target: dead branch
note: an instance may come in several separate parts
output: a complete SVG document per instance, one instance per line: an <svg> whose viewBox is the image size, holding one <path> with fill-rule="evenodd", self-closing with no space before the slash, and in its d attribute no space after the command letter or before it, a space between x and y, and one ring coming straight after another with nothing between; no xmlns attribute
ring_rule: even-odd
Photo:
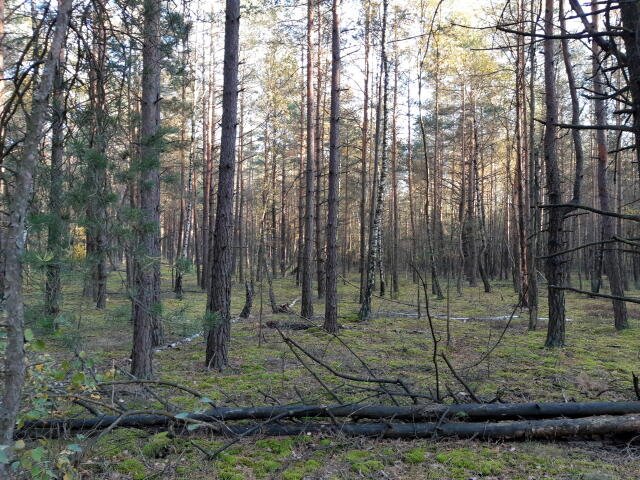
<svg viewBox="0 0 640 480"><path fill-rule="evenodd" d="M165 427L170 423L196 423L216 433L286 435L296 435L302 433L335 433L336 423L322 424L229 426L219 427L220 422L249 419L274 421L286 418L310 418L319 417L380 420L393 419L396 423L372 423L342 424L338 431L349 435L382 436L406 438L434 435L491 438L552 438L559 436L629 433L640 432L640 401L622 402L483 404L431 405L427 406L343 405L328 406L316 405L253 407L242 408L226 407L212 409L205 413L192 413L181 417L163 412L134 412L81 419L51 419L26 422L16 433L16 438L58 437L71 432L95 431L118 427L155 428ZM435 423L419 423L434 419Z"/></svg>

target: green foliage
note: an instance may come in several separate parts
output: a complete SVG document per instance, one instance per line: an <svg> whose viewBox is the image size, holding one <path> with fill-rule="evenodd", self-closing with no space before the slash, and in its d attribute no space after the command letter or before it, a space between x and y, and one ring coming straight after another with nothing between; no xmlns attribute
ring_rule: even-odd
<svg viewBox="0 0 640 480"><path fill-rule="evenodd" d="M215 312L207 311L203 318L203 326L206 331L214 328L219 325L222 320L222 316L221 316L220 312Z"/></svg>
<svg viewBox="0 0 640 480"><path fill-rule="evenodd" d="M33 480L69 480L80 477L73 465L73 456L83 450L79 444L64 444L60 446L43 440L32 445L27 446L24 440L19 440L14 443L15 458L11 464L11 468L16 474L25 473ZM9 459L6 453L8 449L5 445L0 445L0 463L9 463Z"/></svg>
<svg viewBox="0 0 640 480"><path fill-rule="evenodd" d="M191 259L183 257L179 257L175 262L175 268L178 273L187 273L191 272L193 264L192 263Z"/></svg>

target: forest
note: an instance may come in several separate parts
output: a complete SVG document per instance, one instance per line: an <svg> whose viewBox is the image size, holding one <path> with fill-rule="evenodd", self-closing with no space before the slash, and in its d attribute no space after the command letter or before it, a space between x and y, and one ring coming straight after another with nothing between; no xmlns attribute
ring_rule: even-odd
<svg viewBox="0 0 640 480"><path fill-rule="evenodd" d="M640 59L640 0L0 0L0 479L76 479L506 479L627 480L640 478Z"/></svg>

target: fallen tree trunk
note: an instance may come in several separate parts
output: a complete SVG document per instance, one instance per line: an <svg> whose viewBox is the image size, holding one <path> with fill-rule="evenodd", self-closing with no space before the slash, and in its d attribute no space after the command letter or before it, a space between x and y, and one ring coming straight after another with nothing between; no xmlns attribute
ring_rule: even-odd
<svg viewBox="0 0 640 480"><path fill-rule="evenodd" d="M25 422L22 428L15 433L18 438L36 436L51 436L56 437L73 432L105 429L118 420L118 427L155 428L165 426L174 421L218 422L244 420L268 420L278 416L289 418L304 418L319 417L348 418L353 420L368 419L391 419L395 421L420 422L431 420L442 421L447 418L462 421L494 421L518 419L539 419L561 417L570 418L640 414L640 401L626 402L552 403L427 405L397 406L373 405L340 405L330 406L312 405L248 407L241 408L229 407L214 408L202 413L194 413L177 418L161 414L139 414L120 419L120 415L105 415L88 418L38 420Z"/></svg>
<svg viewBox="0 0 640 480"><path fill-rule="evenodd" d="M446 423L437 422L425 423L365 423L357 424L349 423L341 425L327 424L285 425L268 424L261 428L243 426L230 427L233 433L240 434L253 428L252 434L274 436L295 436L305 434L322 434L404 439L447 437L493 439L551 439L580 436L634 434L640 433L640 415L623 415L621 416L601 416L572 419L555 419L512 421L489 423L480 422L466 423L462 422Z"/></svg>
<svg viewBox="0 0 640 480"><path fill-rule="evenodd" d="M214 433L224 435L230 434L244 436L254 435L277 436L295 436L309 434L340 435L404 439L449 437L491 439L554 439L580 436L634 434L640 433L640 415L633 414L617 416L597 416L577 418L507 421L489 423L485 422L459 422L397 423L383 422L359 423L329 423L275 424L267 421L262 425L223 425L207 424L201 426ZM21 437L45 437L43 430L36 429L29 432L22 429L17 434ZM151 419L143 424L139 418L136 427L161 426L155 419ZM117 423L118 427L133 426L125 419ZM49 437L57 437L56 430L47 430ZM285 418L284 413L280 418Z"/></svg>

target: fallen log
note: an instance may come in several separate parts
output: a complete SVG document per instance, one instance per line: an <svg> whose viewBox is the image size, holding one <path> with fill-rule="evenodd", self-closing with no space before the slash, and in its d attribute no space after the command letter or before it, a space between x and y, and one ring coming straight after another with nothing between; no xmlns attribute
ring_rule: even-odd
<svg viewBox="0 0 640 480"><path fill-rule="evenodd" d="M306 330L310 328L317 327L315 324L307 322L306 323L300 322L291 322L272 320L268 320L265 325L269 328L274 329L280 328L290 330Z"/></svg>
<svg viewBox="0 0 640 480"><path fill-rule="evenodd" d="M335 405L331 406L313 405L246 407L220 407L210 409L203 413L195 413L179 416L177 420L188 420L202 422L219 422L243 420L268 420L278 416L289 418L310 418L317 417L348 418L354 420L372 420L389 419L394 421L417 422L451 419L459 421L499 421L517 419L540 419L562 417L571 419L604 415L617 416L632 414L640 414L640 400L631 402L547 403L425 405L397 406L375 405ZM89 418L53 419L26 421L16 433L17 438L37 436L57 437L72 432L99 430L106 428L119 419L119 415L103 415ZM119 421L119 427L156 428L165 426L177 419L162 415L150 413L129 416Z"/></svg>
<svg viewBox="0 0 640 480"><path fill-rule="evenodd" d="M491 422L460 422L396 423L384 422L358 423L335 423L274 424L270 422L250 425L230 425L220 426L211 424L201 425L214 433L224 435L238 435L242 437L252 435L279 436L296 436L310 434L337 435L403 439L450 437L465 438L521 440L526 439L554 439L598 435L640 434L640 415L631 414L618 416L595 416L591 417ZM118 427L127 426L129 422L123 420L118 423ZM279 419L286 418L282 414Z"/></svg>
<svg viewBox="0 0 640 480"><path fill-rule="evenodd" d="M449 437L467 438L520 440L527 439L553 439L597 435L640 434L640 415L624 415L622 416L601 416L572 419L555 419L512 421L489 423L480 422L466 423L443 423L439 422L423 423L347 423L342 425L328 424L285 425L267 424L261 428L242 426L230 427L233 433L241 435L251 428L255 429L250 434L273 436L296 436L306 434L321 434L403 439Z"/></svg>

